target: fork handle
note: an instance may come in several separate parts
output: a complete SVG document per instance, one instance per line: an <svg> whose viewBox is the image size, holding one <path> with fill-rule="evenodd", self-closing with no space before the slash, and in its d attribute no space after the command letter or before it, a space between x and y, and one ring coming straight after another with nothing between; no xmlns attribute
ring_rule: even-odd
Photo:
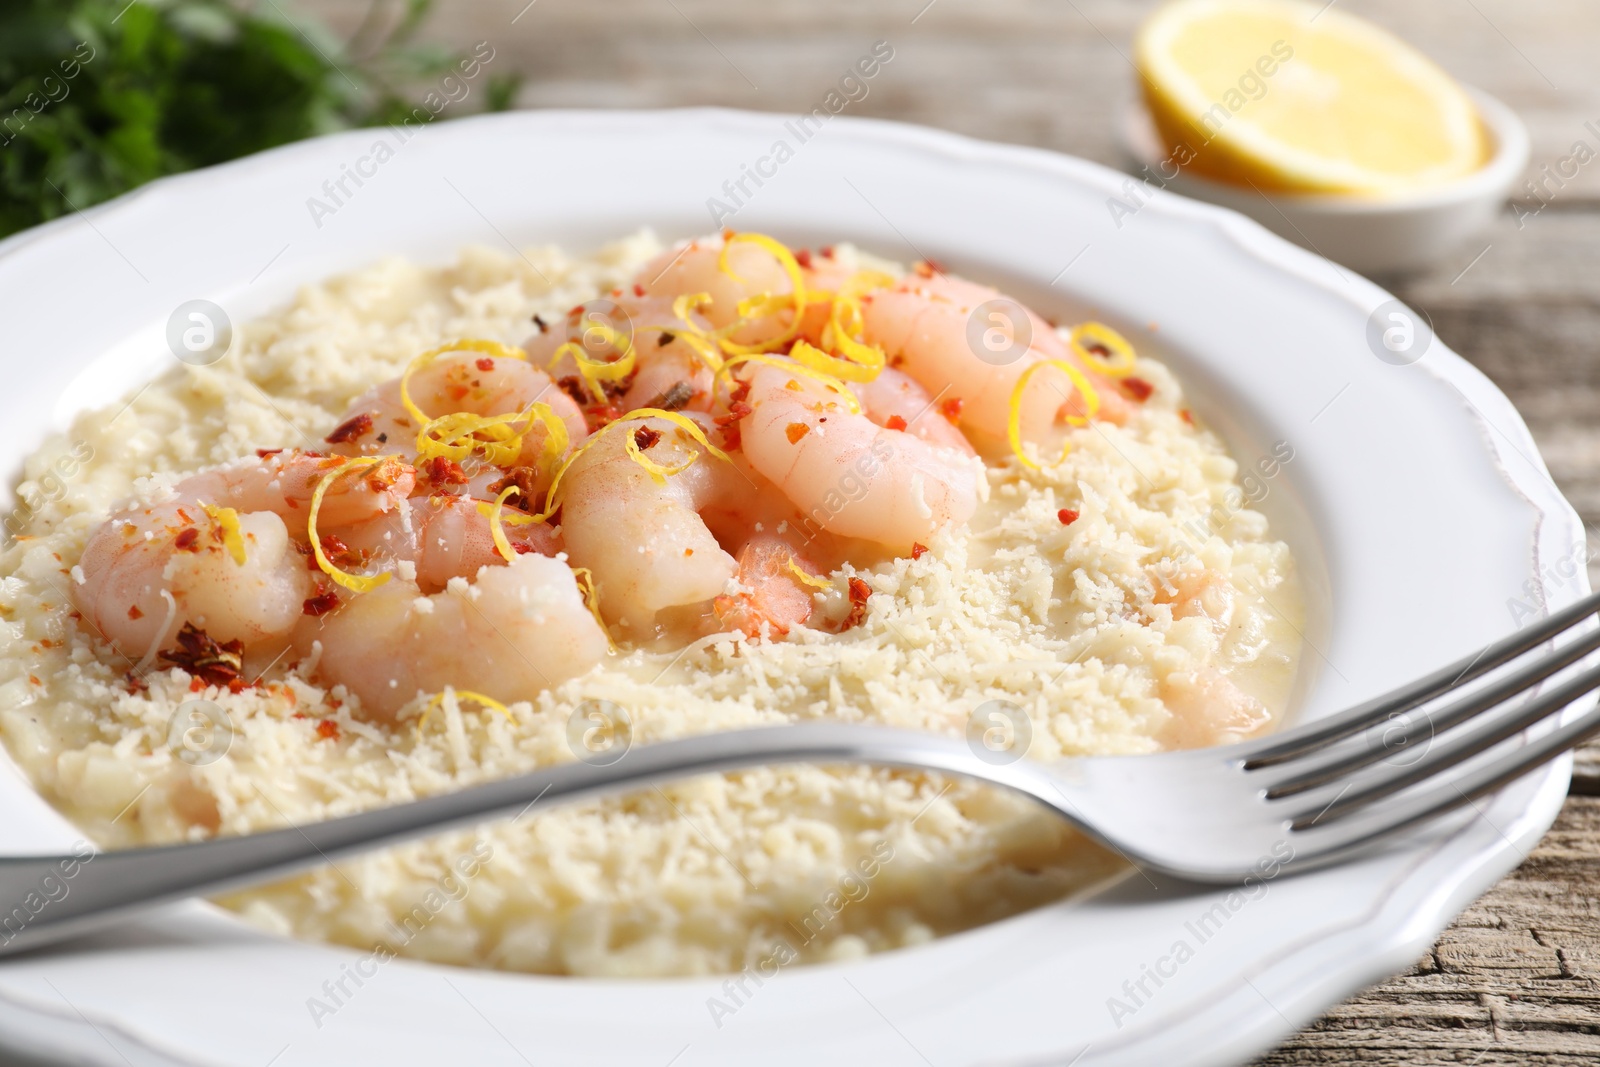
<svg viewBox="0 0 1600 1067"><path fill-rule="evenodd" d="M781 763L864 763L953 773L1012 788L1048 803L1050 780L1040 765L1024 759L999 767L978 759L963 741L922 732L877 727L820 723L761 728L697 736L627 749L617 761L604 766L581 762L564 764L442 795L296 827L194 843L101 852L83 848L75 854L0 858L0 955L9 955L112 924L132 912L190 896L207 895L279 878L340 857L443 829L550 804L569 802L694 774Z"/></svg>

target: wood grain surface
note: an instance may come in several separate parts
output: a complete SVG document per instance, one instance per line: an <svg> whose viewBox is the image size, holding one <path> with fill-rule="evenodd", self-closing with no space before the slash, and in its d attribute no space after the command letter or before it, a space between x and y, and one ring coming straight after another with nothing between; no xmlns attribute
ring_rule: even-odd
<svg viewBox="0 0 1600 1067"><path fill-rule="evenodd" d="M1129 53L1133 29L1154 4L1146 0L540 0L439 0L423 35L455 46L487 41L497 50L491 68L523 73L520 106L649 108L708 104L772 111L810 110L874 41L889 41L895 57L850 113L916 122L989 139L1046 147L1117 166L1113 121L1133 95ZM1591 526L1589 573L1599 579L1600 419L1600 158L1563 175L1559 164L1579 140L1600 152L1600 75L1600 4L1585 0L1336 0L1340 8L1372 18L1424 49L1457 77L1508 102L1528 124L1534 141L1529 182L1487 234L1420 277L1378 279L1431 318L1437 334L1503 388L1527 419L1555 480ZM1573 790L1558 823L1518 869L1464 914L1412 970L1350 1000L1260 1062L1263 1067L1360 1064L1600 1064L1600 748L1580 754ZM309 0L299 4L349 33L367 9L367 0Z"/></svg>

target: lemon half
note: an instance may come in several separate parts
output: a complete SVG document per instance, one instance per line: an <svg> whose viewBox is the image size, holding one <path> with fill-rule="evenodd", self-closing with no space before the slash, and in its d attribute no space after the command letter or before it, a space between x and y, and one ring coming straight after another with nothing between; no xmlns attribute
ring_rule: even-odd
<svg viewBox="0 0 1600 1067"><path fill-rule="evenodd" d="M1200 174L1265 190L1380 195L1437 186L1481 168L1488 155L1487 137L1473 102L1443 69L1395 37L1368 22L1323 5L1292 0L1177 0L1154 13L1140 30L1134 51L1148 109L1175 163Z"/></svg>

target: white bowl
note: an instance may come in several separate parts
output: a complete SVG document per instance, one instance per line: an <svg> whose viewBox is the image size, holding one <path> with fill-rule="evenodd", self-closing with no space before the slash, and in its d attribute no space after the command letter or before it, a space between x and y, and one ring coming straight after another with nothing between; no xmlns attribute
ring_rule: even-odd
<svg viewBox="0 0 1600 1067"><path fill-rule="evenodd" d="M1433 189L1383 198L1267 193L1181 172L1163 184L1165 189L1239 211L1283 237L1357 271L1373 274L1419 270L1431 267L1489 225L1529 162L1529 136L1523 123L1505 104L1482 92L1469 89L1495 147L1492 156L1480 169L1457 181ZM1154 175L1153 185L1162 185L1161 176L1170 169L1167 152L1144 105L1136 101L1123 112L1117 131L1139 177Z"/></svg>
<svg viewBox="0 0 1600 1067"><path fill-rule="evenodd" d="M837 118L798 147L784 115L686 111L520 113L445 123L416 134L319 229L305 201L392 132L364 130L323 138L154 185L103 208L0 243L10 389L0 391L0 447L11 463L84 404L109 402L167 363L163 324L181 302L207 297L239 321L286 300L296 285L397 253L438 263L466 242L589 244L651 223L669 238L711 229L706 201L785 138L796 151L729 222L801 242L847 239L901 258L934 256L1065 318L1091 308L1178 371L1199 414L1246 464L1282 440L1295 449L1263 507L1298 554L1310 599L1301 716L1323 716L1457 657L1513 628L1508 602L1560 605L1582 595L1583 525L1549 480L1518 414L1482 375L1436 341L1409 363L1374 354L1366 333L1389 295L1232 213L1174 196L1158 197L1119 231L1103 208L1125 179L1115 171L1047 152L987 144L911 126ZM1360 862L1278 881L1242 905L1222 891L1133 876L1091 899L1063 902L924 946L851 963L785 969L719 1023L707 1001L728 996L721 977L659 981L578 980L472 971L395 960L320 1024L306 1006L359 952L265 936L209 904L187 902L108 935L0 963L0 1045L90 1063L320 1064L478 1062L603 1065L1026 1064L1229 1064L1252 1056L1362 986L1412 963L1454 914L1521 860L1563 804L1569 765L1560 761ZM0 759L0 853L68 847L78 835ZM1200 945L1191 927L1220 908L1226 921ZM1111 1010L1138 981L1147 987L1131 1017ZM1172 946L1183 938L1196 955L1173 971Z"/></svg>

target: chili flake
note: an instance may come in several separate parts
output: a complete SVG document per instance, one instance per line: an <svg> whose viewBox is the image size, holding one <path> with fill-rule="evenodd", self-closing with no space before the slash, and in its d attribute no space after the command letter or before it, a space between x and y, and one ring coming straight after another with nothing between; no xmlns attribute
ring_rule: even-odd
<svg viewBox="0 0 1600 1067"><path fill-rule="evenodd" d="M1146 380L1136 377L1121 378L1121 383L1127 392L1136 400L1142 403L1148 399L1154 391L1154 386Z"/></svg>
<svg viewBox="0 0 1600 1067"><path fill-rule="evenodd" d="M1062 525L1069 525L1077 520L1080 516L1080 511L1073 509L1067 509L1063 508L1058 511L1057 515L1058 519Z"/></svg>
<svg viewBox="0 0 1600 1067"><path fill-rule="evenodd" d="M237 681L242 670L243 643L237 639L220 644L203 631L186 621L176 638L179 646L176 650L163 650L159 655L161 660L174 666L183 668L206 684L223 686Z"/></svg>
<svg viewBox="0 0 1600 1067"><path fill-rule="evenodd" d="M305 600L303 604L303 614L308 616L319 617L331 611L339 605L339 599L336 593L330 590L325 591Z"/></svg>
<svg viewBox="0 0 1600 1067"><path fill-rule="evenodd" d="M956 423L959 419L965 401L960 397L950 397L939 404L940 413L951 423Z"/></svg>
<svg viewBox="0 0 1600 1067"><path fill-rule="evenodd" d="M914 542L911 553L913 560L918 560L928 551L927 546Z"/></svg>
<svg viewBox="0 0 1600 1067"><path fill-rule="evenodd" d="M326 442L332 444L346 443L358 439L371 431L373 424L373 419L370 413L361 413L352 417L337 427L324 438Z"/></svg>
<svg viewBox="0 0 1600 1067"><path fill-rule="evenodd" d="M647 450L659 442L663 435L658 431L648 426L641 426L634 432L634 439L637 446L642 450Z"/></svg>
<svg viewBox="0 0 1600 1067"><path fill-rule="evenodd" d="M867 602L872 594L871 587L861 578L852 576L848 580L848 594L851 606L850 612L841 627L840 632L851 629L864 621L867 613Z"/></svg>
<svg viewBox="0 0 1600 1067"><path fill-rule="evenodd" d="M199 532L197 528L191 527L180 532L175 539L175 546L178 550L199 552L198 544Z"/></svg>
<svg viewBox="0 0 1600 1067"><path fill-rule="evenodd" d="M329 719L322 719L317 724L316 731L319 738L327 740L337 740L340 736L340 729L336 721Z"/></svg>
<svg viewBox="0 0 1600 1067"><path fill-rule="evenodd" d="M479 357L475 362L475 366L482 372L487 373L493 371L495 366L495 362L493 358L488 356Z"/></svg>
<svg viewBox="0 0 1600 1067"><path fill-rule="evenodd" d="M796 444L810 432L810 428L807 424L799 422L792 422L786 426L785 434L788 440L791 444Z"/></svg>
<svg viewBox="0 0 1600 1067"><path fill-rule="evenodd" d="M888 418L885 423L885 427L889 429L903 432L907 430L908 424L906 420L900 415L893 415Z"/></svg>

